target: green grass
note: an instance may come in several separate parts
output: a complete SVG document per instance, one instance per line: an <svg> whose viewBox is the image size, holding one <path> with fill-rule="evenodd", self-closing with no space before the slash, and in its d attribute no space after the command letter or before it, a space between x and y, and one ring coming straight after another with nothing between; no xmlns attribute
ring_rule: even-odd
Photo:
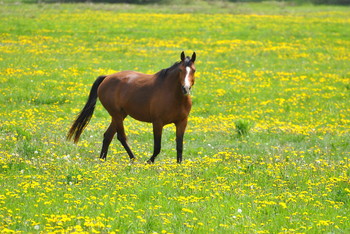
<svg viewBox="0 0 350 234"><path fill-rule="evenodd" d="M240 119L236 121L235 122L236 131L239 136L243 136L247 135L252 127L253 127L253 123L249 121Z"/></svg>
<svg viewBox="0 0 350 234"><path fill-rule="evenodd" d="M144 6L97 4L1 4L0 12L0 232L50 232L195 233L346 233L350 231L349 211L350 195L349 94L350 78L349 9L344 7L291 6L284 3L241 4L196 2L192 4L171 6ZM145 164L153 149L152 126L127 118L125 124L130 146L139 160L130 165L127 154L116 140L111 144L107 162L98 160L103 134L109 124L110 118L99 102L92 120L77 145L64 140L70 125L85 103L90 88L96 76L122 70L135 70L148 73L154 73L177 62L183 49L188 53L197 52L196 84L193 88L193 107L185 136L184 163L177 166L176 161L174 126L169 126L164 131L161 153L153 166Z"/></svg>

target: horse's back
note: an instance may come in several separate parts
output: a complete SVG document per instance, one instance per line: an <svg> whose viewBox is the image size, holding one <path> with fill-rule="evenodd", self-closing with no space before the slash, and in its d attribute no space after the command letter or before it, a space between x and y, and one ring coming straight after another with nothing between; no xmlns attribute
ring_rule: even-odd
<svg viewBox="0 0 350 234"><path fill-rule="evenodd" d="M148 87L152 85L152 75L149 75L133 71L124 71L116 73L107 76L100 86L99 85L98 94L99 98L104 98L104 96L110 96L114 94L136 92L140 90L138 89L143 89Z"/></svg>
<svg viewBox="0 0 350 234"><path fill-rule="evenodd" d="M131 71L123 71L107 76L101 84L98 90L98 95L100 100L103 105L112 116L118 113L122 112L126 115L130 115L133 117L142 121L151 121L147 109L149 109L152 97L154 93L154 84L153 75L149 75L137 72Z"/></svg>

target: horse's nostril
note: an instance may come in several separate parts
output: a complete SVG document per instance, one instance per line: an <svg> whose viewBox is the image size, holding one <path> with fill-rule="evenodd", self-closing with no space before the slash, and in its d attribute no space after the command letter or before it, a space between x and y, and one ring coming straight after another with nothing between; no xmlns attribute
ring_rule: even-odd
<svg viewBox="0 0 350 234"><path fill-rule="evenodd" d="M182 91L184 95L188 95L191 88L188 88L188 89L184 86L182 86Z"/></svg>

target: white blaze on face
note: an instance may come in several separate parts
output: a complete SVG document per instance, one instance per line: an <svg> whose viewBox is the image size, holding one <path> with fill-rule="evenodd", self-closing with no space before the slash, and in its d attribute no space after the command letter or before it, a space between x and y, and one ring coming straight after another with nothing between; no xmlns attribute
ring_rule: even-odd
<svg viewBox="0 0 350 234"><path fill-rule="evenodd" d="M184 88L185 88L188 93L191 87L190 78L190 76L191 68L188 66L186 68L186 75L184 81Z"/></svg>

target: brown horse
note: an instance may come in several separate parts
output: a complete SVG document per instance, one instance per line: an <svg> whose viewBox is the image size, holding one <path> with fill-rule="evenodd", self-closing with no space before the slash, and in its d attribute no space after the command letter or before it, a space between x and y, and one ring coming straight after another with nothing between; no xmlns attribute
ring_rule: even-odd
<svg viewBox="0 0 350 234"><path fill-rule="evenodd" d="M67 138L70 139L74 136L74 142L78 142L80 135L92 117L98 96L104 108L108 111L112 118L111 124L105 133L100 158L106 159L108 148L115 134L127 152L131 160L136 159L128 144L123 125L123 120L129 115L135 119L141 121L153 123L154 145L153 156L146 162L153 163L161 149L161 139L163 127L168 124L174 123L176 127L176 140L177 162L181 164L183 149L183 138L192 104L189 94L191 88L194 84L194 80L196 54L194 52L191 58L185 56L184 51L181 54L181 61L168 68L164 69L153 75L144 74L133 71L125 71L105 76L101 76L97 78L92 87L87 101L83 109L78 116L69 131Z"/></svg>

